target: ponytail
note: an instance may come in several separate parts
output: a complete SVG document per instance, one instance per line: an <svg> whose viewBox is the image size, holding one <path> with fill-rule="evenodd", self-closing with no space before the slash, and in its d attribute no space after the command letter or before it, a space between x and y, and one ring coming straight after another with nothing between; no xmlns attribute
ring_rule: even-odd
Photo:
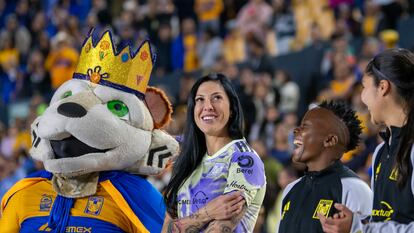
<svg viewBox="0 0 414 233"><path fill-rule="evenodd" d="M411 149L414 142L414 95L411 91L410 99L409 97L406 103L407 103L406 110L407 118L406 123L401 132L401 138L399 146L396 155L396 167L398 171L397 182L398 187L401 188L405 185L409 177L409 171L411 160L410 162Z"/></svg>

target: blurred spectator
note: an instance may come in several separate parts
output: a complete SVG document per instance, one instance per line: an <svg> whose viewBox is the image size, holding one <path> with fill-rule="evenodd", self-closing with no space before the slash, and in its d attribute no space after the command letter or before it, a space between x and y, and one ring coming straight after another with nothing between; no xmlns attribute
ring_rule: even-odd
<svg viewBox="0 0 414 233"><path fill-rule="evenodd" d="M397 23L399 18L403 12L403 7L402 9L401 1L397 0L373 0L373 2L380 6L384 17L384 28L387 29L397 29Z"/></svg>
<svg viewBox="0 0 414 233"><path fill-rule="evenodd" d="M381 50L381 45L378 39L374 37L367 37L363 43L362 46L361 51L359 55L360 58L368 58L370 59L380 52L382 49Z"/></svg>
<svg viewBox="0 0 414 233"><path fill-rule="evenodd" d="M156 75L161 77L168 73L172 72L172 62L173 58L172 53L172 32L170 24L166 23L162 23L164 24L161 24L158 30L158 36L153 40L155 45L157 56L157 60L155 65L156 67Z"/></svg>
<svg viewBox="0 0 414 233"><path fill-rule="evenodd" d="M271 60L265 49L265 47L264 42L257 37L258 36L252 36L247 39L247 58L246 63L252 68L254 72L259 73L265 72L271 75L273 74L273 68Z"/></svg>
<svg viewBox="0 0 414 233"><path fill-rule="evenodd" d="M257 81L255 84L254 88L253 97L253 102L255 106L256 117L254 123L255 124L251 127L260 127L266 119L266 111L268 107L272 106L276 106L276 99L275 101L276 94L274 90L271 85L266 85L266 83L262 81Z"/></svg>
<svg viewBox="0 0 414 233"><path fill-rule="evenodd" d="M351 7L351 5L347 4L340 4L337 9L337 22L340 22L344 24L349 32L351 33L353 37L360 37L362 32L361 31L361 23L359 19L360 14L358 10Z"/></svg>
<svg viewBox="0 0 414 233"><path fill-rule="evenodd" d="M278 110L275 105L271 105L266 108L266 113L264 121L259 124L258 122L255 122L252 127L249 135L249 139L250 141L261 140L265 143L266 148L269 149L274 145L274 141L273 140L275 128L277 124L281 119L280 114Z"/></svg>
<svg viewBox="0 0 414 233"><path fill-rule="evenodd" d="M203 68L209 68L213 66L218 57L220 57L222 52L222 39L217 35L213 29L208 28L201 32L201 36L197 49L198 56L200 59L200 67Z"/></svg>
<svg viewBox="0 0 414 233"><path fill-rule="evenodd" d="M223 47L223 54L227 62L231 63L232 64L236 63L240 63L246 60L246 58L245 39L240 30L236 25L234 21L233 22L229 22L227 25L228 33L226 36L224 40Z"/></svg>
<svg viewBox="0 0 414 233"><path fill-rule="evenodd" d="M292 112L296 112L298 108L298 105L300 97L300 92L298 84L297 84L293 81L292 80L289 74L284 70L278 70L275 72L274 85L278 90L280 94L280 101L278 106L280 111L283 113Z"/></svg>
<svg viewBox="0 0 414 233"><path fill-rule="evenodd" d="M292 153L289 142L289 133L288 129L285 124L281 123L279 123L275 125L272 137L273 141L272 147L270 147L270 155L284 166L288 166L291 162L291 153Z"/></svg>
<svg viewBox="0 0 414 233"><path fill-rule="evenodd" d="M181 26L181 33L174 39L172 47L172 56L174 57L173 62L173 70L180 69L186 72L190 72L196 70L199 66L199 60L197 54L197 41L196 28L195 21L191 18L187 18L182 21Z"/></svg>
<svg viewBox="0 0 414 233"><path fill-rule="evenodd" d="M22 57L26 56L29 50L31 43L31 37L29 32L27 28L19 24L17 17L15 14L11 14L7 16L6 23L6 27L1 29L0 34L0 48L4 48L4 42L7 41L6 38L12 38L13 42L13 43L16 47L21 55Z"/></svg>
<svg viewBox="0 0 414 233"><path fill-rule="evenodd" d="M380 26L381 16L379 7L375 3L373 0L368 0L366 1L365 2L365 15L362 22L362 30L363 34L365 37L369 37L377 35L379 26Z"/></svg>
<svg viewBox="0 0 414 233"><path fill-rule="evenodd" d="M219 22L221 12L223 11L223 0L195 0L195 4L194 9L198 19L200 33L204 33L207 29L213 31L217 35L220 31L220 20Z"/></svg>
<svg viewBox="0 0 414 233"><path fill-rule="evenodd" d="M20 96L18 95L23 91L23 73L18 65L19 55L15 48L13 47L12 40L6 38L4 42L5 42L4 47L0 52L0 58L1 64L0 77L1 99L3 103L8 104L18 100Z"/></svg>
<svg viewBox="0 0 414 233"><path fill-rule="evenodd" d="M262 0L250 0L247 4L243 6L237 16L237 25L241 30L244 35L253 34L257 37L264 39L265 36L264 27L267 23L269 23L272 16L272 8L266 1Z"/></svg>
<svg viewBox="0 0 414 233"><path fill-rule="evenodd" d="M337 53L334 58L333 75L333 80L329 82L328 87L319 94L318 100L324 100L337 99L348 100L350 97L352 92L352 88L356 81L357 81L352 69L351 65L347 62L346 58L346 54L341 53Z"/></svg>
<svg viewBox="0 0 414 233"><path fill-rule="evenodd" d="M76 67L78 59L78 53L72 46L72 39L67 33L63 32L59 32L56 36L52 38L52 46L50 53L47 58L45 62L45 67L50 73L52 88L55 90L63 83L71 78Z"/></svg>
<svg viewBox="0 0 414 233"><path fill-rule="evenodd" d="M288 2L284 0L273 0L272 3L273 9L273 13L271 23L273 26L275 34L276 32L277 48L277 54L280 55L288 53L291 49L292 45L291 45L294 39L296 34L296 30L295 19L292 11Z"/></svg>
<svg viewBox="0 0 414 233"><path fill-rule="evenodd" d="M398 47L399 35L397 31L389 29L390 30L385 30L381 31L379 36L382 42L385 49L399 48Z"/></svg>
<svg viewBox="0 0 414 233"><path fill-rule="evenodd" d="M18 133L18 129L16 125L14 124L10 126L9 127L7 131L2 137L0 143L0 155L2 155L5 159L9 160L13 158L13 150L16 139L16 137Z"/></svg>
<svg viewBox="0 0 414 233"><path fill-rule="evenodd" d="M150 39L152 40L156 38L158 34L159 29L162 24L168 24L171 20L172 16L172 12L174 9L173 5L167 0L150 0L144 5L142 5L141 14L145 15L143 22L144 28L145 28ZM131 9L134 10L136 9Z"/></svg>
<svg viewBox="0 0 414 233"><path fill-rule="evenodd" d="M15 40L13 39L13 35L8 34L2 38L3 40L0 49L0 65L2 66L6 66L10 63L17 64L15 65L19 64L19 58L20 54L18 50L15 45Z"/></svg>
<svg viewBox="0 0 414 233"><path fill-rule="evenodd" d="M337 32L332 35L331 40L331 44L332 42L331 48L327 51L325 52L323 60L321 65L321 69L322 75L328 75L329 72L332 71L332 68L336 54L345 54L345 59L347 63L351 65L355 64L355 58L353 49L349 44L348 40L345 34L338 32Z"/></svg>
<svg viewBox="0 0 414 233"><path fill-rule="evenodd" d="M29 57L27 67L27 71L24 78L25 82L30 82L27 86L27 91L30 96L36 93L42 94L44 96L49 96L51 93L51 86L49 73L46 70L44 64L44 56L40 50L33 50Z"/></svg>

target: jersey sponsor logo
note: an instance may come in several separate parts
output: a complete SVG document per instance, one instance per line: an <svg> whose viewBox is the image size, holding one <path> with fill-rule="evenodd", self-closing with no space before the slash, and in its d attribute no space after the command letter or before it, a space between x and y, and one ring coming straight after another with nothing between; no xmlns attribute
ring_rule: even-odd
<svg viewBox="0 0 414 233"><path fill-rule="evenodd" d="M39 207L40 211L50 211L53 201L53 200L52 196L44 194L41 197L40 203Z"/></svg>
<svg viewBox="0 0 414 233"><path fill-rule="evenodd" d="M203 206L207 203L209 198L208 197L203 191L198 191L191 200L189 199L184 199L178 200L178 204L184 205L188 205L192 204L199 208ZM202 206L199 206L200 205Z"/></svg>
<svg viewBox="0 0 414 233"><path fill-rule="evenodd" d="M244 184L240 184L236 181L232 181L230 184L226 184L226 188L235 188L237 189L247 191L245 192L250 193L250 190L248 189L247 188Z"/></svg>
<svg viewBox="0 0 414 233"><path fill-rule="evenodd" d="M243 168L249 168L253 166L254 165L254 161L252 157L248 155L243 155L239 156L237 160L238 160L238 165Z"/></svg>
<svg viewBox="0 0 414 233"><path fill-rule="evenodd" d="M92 227L74 226L67 226L65 230L66 233L92 233ZM53 229L48 226L48 223L43 224L38 230L40 232L51 232L52 230Z"/></svg>
<svg viewBox="0 0 414 233"><path fill-rule="evenodd" d="M99 215L103 206L104 200L104 198L100 196L93 196L89 197L87 204L85 208L84 213L89 214L95 215Z"/></svg>
<svg viewBox="0 0 414 233"><path fill-rule="evenodd" d="M253 174L253 169L238 168L236 169L236 173L241 173L251 175Z"/></svg>
<svg viewBox="0 0 414 233"><path fill-rule="evenodd" d="M394 211L391 205L388 203L384 201L382 201L380 202L383 207L382 209L373 209L372 212L372 216L376 216L385 218L384 222L390 220L392 215L394 212Z"/></svg>
<svg viewBox="0 0 414 233"><path fill-rule="evenodd" d="M194 196L192 200L192 203L198 208L202 207L203 206L207 203L208 198L206 194L202 191L198 191L200 192L197 192Z"/></svg>
<svg viewBox="0 0 414 233"><path fill-rule="evenodd" d="M68 226L67 228L66 226L66 231L64 232L69 233L92 233L92 227L86 227L72 226Z"/></svg>
<svg viewBox="0 0 414 233"><path fill-rule="evenodd" d="M290 207L290 201L289 201L284 205L282 214L281 218L283 221L284 216L289 209Z"/></svg>
<svg viewBox="0 0 414 233"><path fill-rule="evenodd" d="M397 168L393 168L389 177L390 180L397 181L398 176L398 172Z"/></svg>
<svg viewBox="0 0 414 233"><path fill-rule="evenodd" d="M328 217L330 209L331 209L333 202L333 200L320 199L319 203L318 204L312 217L312 218L317 219L319 219L317 215L318 212L326 217Z"/></svg>

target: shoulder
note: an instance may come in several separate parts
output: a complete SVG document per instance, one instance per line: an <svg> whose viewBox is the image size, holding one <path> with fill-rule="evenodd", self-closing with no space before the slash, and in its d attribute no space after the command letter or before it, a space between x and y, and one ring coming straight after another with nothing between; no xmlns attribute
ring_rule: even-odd
<svg viewBox="0 0 414 233"><path fill-rule="evenodd" d="M142 177L141 176L122 171L110 171L108 172L102 172L100 175L99 181L102 185L103 182L109 182L114 186L118 188L128 187L128 191L132 192L146 190L146 192L151 191L153 191L158 192L149 181Z"/></svg>
<svg viewBox="0 0 414 233"><path fill-rule="evenodd" d="M347 177L341 179L342 187L342 204L346 205L349 208L354 212L358 211L365 215L369 215L371 211L372 207L373 199L373 192L366 183L362 180L358 178L354 177Z"/></svg>
<svg viewBox="0 0 414 233"><path fill-rule="evenodd" d="M28 177L21 180L16 183L6 192L2 198L1 203L1 209L4 210L4 209L8 203L12 198L18 198L27 194L31 196L38 192L35 191L38 190L38 186L42 184L42 189L49 187L50 191L52 191L52 187L48 178L42 177L35 174L31 177ZM47 184L44 183L49 183Z"/></svg>
<svg viewBox="0 0 414 233"><path fill-rule="evenodd" d="M372 191L369 187L364 181L359 178L355 177L343 177L345 178L341 178L341 180L342 186L344 191L348 191L353 193L357 193L364 194L372 195Z"/></svg>
<svg viewBox="0 0 414 233"><path fill-rule="evenodd" d="M246 141L239 141L235 142L233 147L234 149L232 154L231 155L231 163L233 164L237 164L240 168L253 169L257 170L257 169L265 171L264 170L264 166L263 162L257 153L250 146Z"/></svg>
<svg viewBox="0 0 414 233"><path fill-rule="evenodd" d="M282 200L289 194L297 183L301 181L303 177L299 178L296 180L290 183L283 189Z"/></svg>

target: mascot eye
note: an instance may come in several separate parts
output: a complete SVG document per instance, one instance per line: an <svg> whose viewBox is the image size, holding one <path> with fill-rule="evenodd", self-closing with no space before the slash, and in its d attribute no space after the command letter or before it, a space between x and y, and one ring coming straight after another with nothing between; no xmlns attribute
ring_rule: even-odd
<svg viewBox="0 0 414 233"><path fill-rule="evenodd" d="M64 93L63 94L61 97L62 99L66 98L70 96L72 96L72 91L68 90L70 91L67 91Z"/></svg>
<svg viewBox="0 0 414 233"><path fill-rule="evenodd" d="M129 110L127 106L121 101L117 100L112 100L114 101L109 101L107 104L107 108L114 114L119 117L123 117L127 115L129 112Z"/></svg>

